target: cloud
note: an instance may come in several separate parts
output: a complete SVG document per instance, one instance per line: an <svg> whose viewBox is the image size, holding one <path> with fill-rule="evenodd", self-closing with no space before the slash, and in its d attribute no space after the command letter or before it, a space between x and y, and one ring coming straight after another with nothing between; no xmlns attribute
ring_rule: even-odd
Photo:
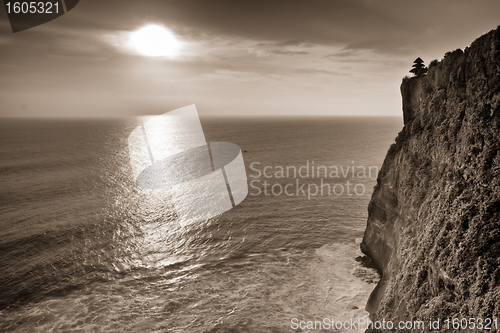
<svg viewBox="0 0 500 333"><path fill-rule="evenodd" d="M376 53L387 55L408 55L443 44L444 34L454 35L453 30L465 33L468 28L474 36L486 31L474 32L471 26L462 23L473 17L477 23L494 21L496 16L491 14L500 11L500 3L484 0L478 0L480 7L463 0L443 0L438 2L431 0L422 0L417 4L388 0L371 1L367 0L247 0L240 1L220 0L190 0L174 1L156 0L140 1L106 0L80 3L77 11L73 11L50 24L56 29L80 32L88 36L90 31L105 34L113 34L132 31L144 24L154 22L166 25L185 41L196 43L218 38L231 42L246 40L259 41L265 44L274 44L276 49L269 52L279 55L303 55L307 46L320 45L349 50L371 50ZM300 50L290 50L289 47L300 47ZM457 39L447 36L447 40Z"/></svg>
<svg viewBox="0 0 500 333"><path fill-rule="evenodd" d="M297 56L295 55L306 55L310 54L310 52L304 51L296 51L290 50L279 49L275 50L271 50L270 52L278 55Z"/></svg>
<svg viewBox="0 0 500 333"><path fill-rule="evenodd" d="M349 43L369 41L378 36L391 36L405 30L405 21L386 15L383 7L367 6L364 1L354 0L345 1L331 0L249 0L245 1L211 0L198 1L194 0L170 1L148 0L147 2L106 0L108 1L81 2L78 7L78 11L70 12L66 18L55 21L53 25L75 30L90 29L110 32L117 31L131 31L144 24L154 22L165 24L186 40L199 40L207 36L223 36L230 39L236 38L275 42L277 46L288 46L301 44L344 45Z"/></svg>

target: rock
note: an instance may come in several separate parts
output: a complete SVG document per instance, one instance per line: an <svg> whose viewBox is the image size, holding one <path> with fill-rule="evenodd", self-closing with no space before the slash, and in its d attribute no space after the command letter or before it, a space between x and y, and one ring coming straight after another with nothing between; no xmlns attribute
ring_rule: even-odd
<svg viewBox="0 0 500 333"><path fill-rule="evenodd" d="M404 78L401 87L403 102L404 127L389 150L382 167L368 209L369 215L361 249L383 276L366 304L372 320L421 320L428 322L430 318L500 318L500 69L500 27L480 37L465 49L447 53L443 60L432 66L425 76Z"/></svg>

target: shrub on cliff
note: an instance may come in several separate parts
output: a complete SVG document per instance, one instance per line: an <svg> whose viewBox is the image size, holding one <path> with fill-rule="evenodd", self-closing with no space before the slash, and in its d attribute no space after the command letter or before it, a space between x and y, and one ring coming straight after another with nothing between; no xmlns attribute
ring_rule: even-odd
<svg viewBox="0 0 500 333"><path fill-rule="evenodd" d="M415 76L419 77L424 75L427 71L428 70L426 66L425 68L424 61L419 57L414 61L413 68L408 72L415 74Z"/></svg>
<svg viewBox="0 0 500 333"><path fill-rule="evenodd" d="M435 59L431 61L429 65L429 69L438 65L439 61L436 59Z"/></svg>

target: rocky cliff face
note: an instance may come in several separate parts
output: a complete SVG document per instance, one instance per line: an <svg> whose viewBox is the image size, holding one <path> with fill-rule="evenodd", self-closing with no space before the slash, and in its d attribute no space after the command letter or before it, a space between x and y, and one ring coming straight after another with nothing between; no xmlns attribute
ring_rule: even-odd
<svg viewBox="0 0 500 333"><path fill-rule="evenodd" d="M404 78L401 87L403 102L404 127L389 150L380 173L369 207L369 217L361 248L372 260L383 276L366 307L374 320L422 320L428 323L430 318L441 318L440 331L446 331L442 321L446 318L500 318L500 27L475 40L468 49L447 53L443 60L430 66L427 76Z"/></svg>

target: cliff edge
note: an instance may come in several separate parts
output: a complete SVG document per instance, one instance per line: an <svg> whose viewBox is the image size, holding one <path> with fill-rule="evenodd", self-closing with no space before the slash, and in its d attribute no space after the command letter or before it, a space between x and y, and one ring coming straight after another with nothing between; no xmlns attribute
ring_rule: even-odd
<svg viewBox="0 0 500 333"><path fill-rule="evenodd" d="M440 331L448 331L443 322L447 318L500 318L500 26L475 40L467 49L447 53L441 62L432 62L426 76L404 78L401 87L403 103L404 127L390 148L380 171L375 189L369 205L369 215L361 249L373 262L381 274L381 281L371 295L366 308L371 314L372 320L410 321L421 320L426 323L425 331L429 331L429 318L440 319Z"/></svg>

